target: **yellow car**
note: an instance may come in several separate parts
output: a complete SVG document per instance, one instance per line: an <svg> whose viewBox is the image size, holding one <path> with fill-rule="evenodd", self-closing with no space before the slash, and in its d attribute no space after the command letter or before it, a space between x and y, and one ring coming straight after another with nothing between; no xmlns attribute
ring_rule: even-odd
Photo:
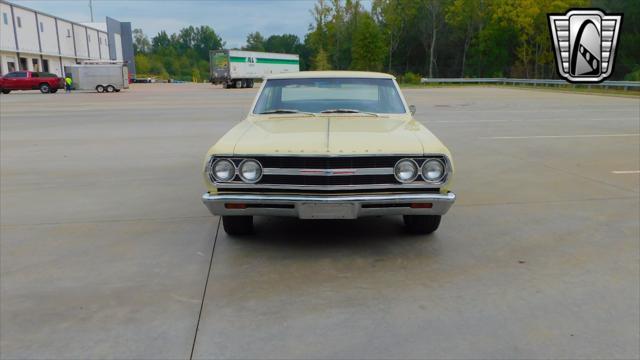
<svg viewBox="0 0 640 360"><path fill-rule="evenodd" d="M381 73L363 72L327 71L323 72L301 72L271 76L264 81L246 118L224 135L207 153L204 165L204 175L207 191L201 198L212 214L222 216L224 230L231 235L243 235L253 232L253 216L288 216L303 219L353 219L367 216L402 215L408 232L422 234L432 233L438 228L442 215L446 213L455 201L455 194L448 190L454 171L449 150L428 130L412 117L416 108L407 104L393 76Z"/></svg>

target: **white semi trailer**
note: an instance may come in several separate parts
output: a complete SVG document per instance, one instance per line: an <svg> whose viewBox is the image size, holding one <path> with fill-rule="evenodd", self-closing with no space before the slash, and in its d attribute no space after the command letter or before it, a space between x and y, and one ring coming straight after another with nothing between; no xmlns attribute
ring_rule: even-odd
<svg viewBox="0 0 640 360"><path fill-rule="evenodd" d="M118 92L122 89L126 89L129 87L128 74L128 69L126 65L120 64L77 64L64 67L65 73L71 75L73 81L72 88L78 90L94 90L100 93L107 92Z"/></svg>
<svg viewBox="0 0 640 360"><path fill-rule="evenodd" d="M210 71L212 84L221 84L226 88L253 88L254 80L261 79L269 75L290 72L299 72L299 56L296 54L288 54L233 50L217 50L210 52Z"/></svg>

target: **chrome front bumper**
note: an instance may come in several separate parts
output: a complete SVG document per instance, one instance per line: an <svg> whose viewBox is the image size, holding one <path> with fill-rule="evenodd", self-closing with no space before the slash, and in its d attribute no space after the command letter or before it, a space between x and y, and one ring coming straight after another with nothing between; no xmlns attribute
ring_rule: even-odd
<svg viewBox="0 0 640 360"><path fill-rule="evenodd" d="M325 196L311 195L240 194L215 194L205 193L202 197L203 202L212 214L216 215L231 216L252 215L297 217L303 219L354 219L359 217L387 215L444 215L455 202L456 195L451 192L446 194L389 194L345 195L329 195Z"/></svg>

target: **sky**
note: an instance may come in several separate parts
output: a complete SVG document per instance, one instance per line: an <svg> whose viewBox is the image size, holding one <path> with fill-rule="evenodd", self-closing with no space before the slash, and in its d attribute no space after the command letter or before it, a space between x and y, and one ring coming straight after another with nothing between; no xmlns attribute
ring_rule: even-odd
<svg viewBox="0 0 640 360"><path fill-rule="evenodd" d="M190 25L197 26L210 25L225 42L228 49L245 45L246 37L251 32L258 31L264 36L275 34L290 33L298 35L302 41L313 19L310 12L315 2L314 0L184 0L180 1L158 0L93 0L94 22L104 22L106 15L122 22L132 22L132 28L142 28L145 34L151 38L161 30L165 30L170 34ZM90 22L89 0L8 0L17 4L77 22Z"/></svg>

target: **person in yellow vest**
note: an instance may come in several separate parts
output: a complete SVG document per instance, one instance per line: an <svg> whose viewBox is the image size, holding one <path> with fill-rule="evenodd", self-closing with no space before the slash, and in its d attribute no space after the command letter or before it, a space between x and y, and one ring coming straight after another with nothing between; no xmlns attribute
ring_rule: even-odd
<svg viewBox="0 0 640 360"><path fill-rule="evenodd" d="M71 91L72 86L73 82L71 75L67 74L65 77L65 89L67 93L70 93Z"/></svg>

